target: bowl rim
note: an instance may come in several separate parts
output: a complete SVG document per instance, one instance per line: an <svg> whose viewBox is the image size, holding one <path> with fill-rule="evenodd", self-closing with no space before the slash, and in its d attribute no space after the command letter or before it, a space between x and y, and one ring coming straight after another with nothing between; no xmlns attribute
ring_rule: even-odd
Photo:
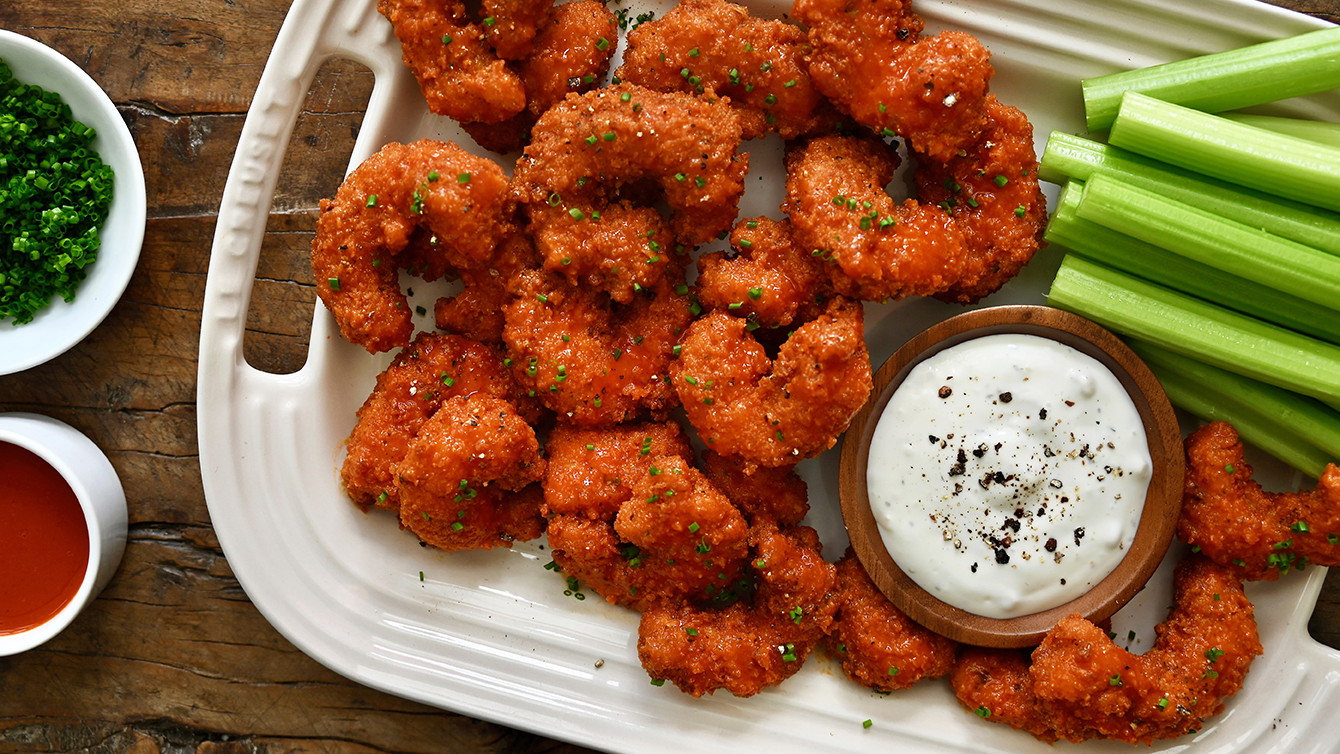
<svg viewBox="0 0 1340 754"><path fill-rule="evenodd" d="M99 229L101 244L97 258L87 269L87 276L78 288L74 301L68 304L57 296L25 325L14 325L11 320L0 321L0 375L22 371L49 361L78 344L105 319L126 289L140 257L147 219L146 188L141 160L130 130L107 94L84 70L55 49L22 34L0 29L0 56L10 65L16 79L58 93L71 108L74 118L97 130L92 146L114 171L113 196L107 221Z"/></svg>
<svg viewBox="0 0 1340 754"><path fill-rule="evenodd" d="M111 468L102 451L84 434L68 424L42 415L19 412L0 413L0 443L9 443L32 452L56 470L70 487L80 506L89 539L89 558L79 586L68 602L46 622L23 631L0 635L0 657L17 654L39 646L65 630L92 600L110 575L104 570L109 566L107 550L118 542L124 547L125 517L108 519L100 510L100 503L94 498L98 491L91 479L106 470L77 465L69 457L96 453ZM123 494L119 504L124 510L125 504ZM121 559L117 553L112 566ZM83 453L69 452L73 447Z"/></svg>
<svg viewBox="0 0 1340 754"><path fill-rule="evenodd" d="M876 370L871 397L854 418L844 439L839 470L839 497L843 516L854 552L880 591L913 620L956 641L980 646L1021 648L1036 645L1061 618L1077 613L1094 622L1104 620L1130 601L1146 585L1171 545L1181 505L1184 464L1181 430L1173 409L1157 379L1133 351L1107 329L1074 313L1046 306L1018 305L977 309L950 317L913 336ZM887 551L870 508L866 480L870 441L880 415L909 370L939 351L979 337L1003 333L1039 335L1075 348L1106 366L1125 387L1142 419L1152 464L1151 478L1134 541L1118 565L1092 589L1077 598L1047 610L1012 618L994 618L978 615L939 600L905 574Z"/></svg>

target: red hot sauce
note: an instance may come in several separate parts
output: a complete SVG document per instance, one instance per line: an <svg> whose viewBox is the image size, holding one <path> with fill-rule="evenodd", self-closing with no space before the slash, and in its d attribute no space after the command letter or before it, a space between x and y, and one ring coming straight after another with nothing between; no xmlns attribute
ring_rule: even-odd
<svg viewBox="0 0 1340 754"><path fill-rule="evenodd" d="M0 635L19 633L41 625L56 615L77 593L87 570L89 558L89 532L80 504L69 485L51 465L30 451L15 444L0 441Z"/></svg>

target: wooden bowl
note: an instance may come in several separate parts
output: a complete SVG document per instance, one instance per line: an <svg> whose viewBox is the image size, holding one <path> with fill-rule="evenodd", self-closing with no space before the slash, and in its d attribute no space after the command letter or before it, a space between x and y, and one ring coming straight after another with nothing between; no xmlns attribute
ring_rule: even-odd
<svg viewBox="0 0 1340 754"><path fill-rule="evenodd" d="M845 438L841 455L840 494L842 513L855 553L879 589L913 620L958 642L991 647L1024 647L1036 645L1061 618L1077 613L1095 622L1111 616L1141 590L1161 561L1170 545L1180 510L1184 469L1181 431L1172 408L1159 382L1142 362L1122 341L1099 325L1072 313L1044 306L1004 306L971 311L940 322L909 340L876 371L871 399L856 416ZM944 602L927 592L902 571L886 549L869 503L866 472L872 435L886 404L913 366L944 349L975 338L1004 332L1042 336L1076 349L1105 365L1126 389L1144 423L1152 469L1147 495L1132 545L1116 568L1090 591L1066 603L1044 611L1013 618L987 618Z"/></svg>

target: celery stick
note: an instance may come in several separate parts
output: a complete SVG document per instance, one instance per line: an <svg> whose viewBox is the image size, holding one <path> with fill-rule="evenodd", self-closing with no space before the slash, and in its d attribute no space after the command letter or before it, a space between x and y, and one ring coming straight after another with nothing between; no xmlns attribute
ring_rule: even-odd
<svg viewBox="0 0 1340 754"><path fill-rule="evenodd" d="M1241 113L1222 113L1221 116L1237 122L1274 132L1321 143L1333 147L1340 148L1340 124L1308 119Z"/></svg>
<svg viewBox="0 0 1340 754"><path fill-rule="evenodd" d="M1289 295L1254 281L1224 272L1078 217L1076 211L1084 187L1072 180L1062 189L1046 231L1046 240L1090 260L1200 298L1335 344L1340 344L1340 311Z"/></svg>
<svg viewBox="0 0 1340 754"><path fill-rule="evenodd" d="M1054 130L1049 137L1039 167L1039 177L1058 184L1068 179L1086 181L1095 173L1112 174L1132 184L1155 192L1165 197L1236 219L1241 222L1340 256L1340 219L1332 213L1306 205L1291 202L1152 160L1119 148Z"/></svg>
<svg viewBox="0 0 1340 754"><path fill-rule="evenodd" d="M1079 217L1237 276L1252 280L1305 300L1329 307L1340 307L1340 256L1332 255L1184 204L1165 199L1154 193L1125 184L1119 179L1099 174L1086 184L1076 212Z"/></svg>
<svg viewBox="0 0 1340 754"><path fill-rule="evenodd" d="M1340 150L1315 142L1275 133L1151 98L1136 92L1128 92L1122 99L1121 109L1110 133L1110 143L1144 155L1240 185L1332 210L1340 210Z"/></svg>
<svg viewBox="0 0 1340 754"><path fill-rule="evenodd" d="M1340 401L1340 347L1257 320L1069 255L1063 261L1049 291L1049 304L1078 313L1120 334L1139 338L1239 374L1330 402Z"/></svg>
<svg viewBox="0 0 1340 754"><path fill-rule="evenodd" d="M1243 439L1305 473L1317 478L1327 463L1340 461L1340 414L1319 401L1223 370L1139 340L1132 340L1127 343L1155 373L1173 405L1207 420L1223 420L1232 423Z"/></svg>
<svg viewBox="0 0 1340 754"><path fill-rule="evenodd" d="M1330 27L1296 36L1155 66L1086 79L1081 82L1088 126L1093 132L1111 127L1123 92L1133 90L1208 112L1235 109L1328 90L1340 86L1340 27Z"/></svg>

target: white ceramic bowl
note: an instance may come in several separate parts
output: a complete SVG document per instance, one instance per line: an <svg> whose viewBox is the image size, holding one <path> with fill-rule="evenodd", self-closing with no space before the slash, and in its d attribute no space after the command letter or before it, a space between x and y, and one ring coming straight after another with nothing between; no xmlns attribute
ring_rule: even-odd
<svg viewBox="0 0 1340 754"><path fill-rule="evenodd" d="M40 415L25 413L0 413L0 441L17 445L39 456L57 470L70 486L79 501L89 533L90 550L87 569L76 593L66 606L47 622L24 632L0 635L0 656L7 656L31 649L45 642L63 630L106 585L118 567L124 551L127 535L127 507L122 485L114 469L102 451L81 432L60 421Z"/></svg>
<svg viewBox="0 0 1340 754"><path fill-rule="evenodd" d="M21 35L0 29L0 57L8 63L16 79L60 94L76 119L97 130L92 146L115 173L112 202L107 222L100 228L101 244L97 258L87 269L87 278L79 285L74 302L67 303L58 296L28 323L14 327L11 320L0 321L0 374L14 373L43 363L69 350L100 324L123 293L136 266L141 249L146 219L146 199L143 172L136 146L124 121L107 95L83 70L53 49Z"/></svg>

